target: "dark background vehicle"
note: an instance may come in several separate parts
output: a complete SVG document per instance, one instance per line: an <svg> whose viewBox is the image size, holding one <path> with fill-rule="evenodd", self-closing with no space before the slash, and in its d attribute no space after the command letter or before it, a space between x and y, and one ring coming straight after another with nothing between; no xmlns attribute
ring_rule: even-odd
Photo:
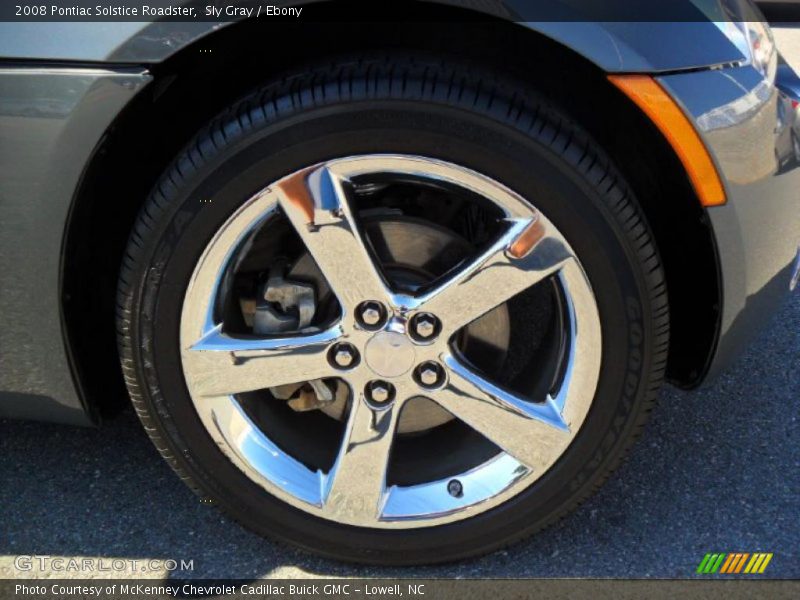
<svg viewBox="0 0 800 600"><path fill-rule="evenodd" d="M800 87L795 73L787 63L783 62L777 68L776 85L783 100L779 105L779 130L784 130L778 137L782 137L784 143L788 139L787 159L796 163L800 163Z"/></svg>
<svg viewBox="0 0 800 600"><path fill-rule="evenodd" d="M484 551L552 522L600 483L637 435L663 376L681 387L695 387L720 370L764 321L795 278L798 235L797 170L776 168L779 97L775 90L775 56L767 28L698 20L600 23L581 20L521 24L488 17L452 28L420 20L390 32L341 23L333 42L311 23L267 31L262 23L118 24L88 38L91 24L3 24L0 111L3 217L0 229L3 268L0 389L2 414L80 424L96 423L122 397L119 359L137 410L162 453L199 493L213 498L251 527L339 557L380 562L430 562ZM323 442L353 409L335 405L351 365L365 364L382 377L365 382L365 398L375 420L403 389L392 369L404 352L415 382L454 414L483 433L482 442L444 413L423 409L406 426L402 465L388 475L398 489L437 483L427 501L443 528L365 532L359 514L310 519L289 496L307 493L258 485L264 459L229 440L272 423L296 421ZM420 301L441 277L469 289L455 273L506 231L497 223L527 223L489 263L549 276L525 301L502 296L503 285L531 285L539 279L488 280L469 294L470 306L500 292L501 312L478 312L456 347L473 364L513 388L536 363L556 374L529 393L560 388L574 371L588 391L569 420L543 409L564 409L557 396L531 406L480 378L491 400L570 431L564 448L538 463L539 472L518 490L518 465L476 486L483 495L472 497L469 473L510 442L485 414L460 415L457 401L476 385L442 346L418 365L430 338L439 340L458 301L419 315ZM235 276L220 275L220 288L236 290L237 301L220 300L219 331L272 336L313 326L317 336L339 317L355 320L348 338L330 337L332 377L317 375L308 387L276 391L292 381L270 382L273 400L289 400L291 410L254 398L205 412L200 397L220 379L263 382L252 361L277 346L236 347L204 330L203 340L181 343L184 310L199 311L183 294L206 275L198 267L220 253L215 232L238 231L268 260L252 267L243 253ZM359 287L359 259L341 238L319 255L290 206L339 207L339 220L352 200L358 208L350 238L370 240L376 264L396 296L350 298L341 264ZM654 84L672 108L710 168L699 178L696 163L640 103L631 82ZM306 470L334 473L339 459L285 427L266 436L279 449L295 449L289 473L304 479ZM226 220L241 206L257 206L271 184L288 221L266 237L248 225ZM301 30L310 43L291 56L263 56L262 39L288 46ZM554 248L545 266L527 257L540 240L537 222ZM187 357L198 342L205 357L224 348L234 369ZM488 500L499 504L474 518L450 521L449 515ZM317 183L307 196L293 188L310 167ZM313 286L311 316L304 322L303 286ZM568 257L577 257L580 271L559 274ZM436 428L423 453L412 446ZM455 21L466 14L443 6L442 13ZM727 11L749 10L749 4L722 3ZM456 451L466 439L472 445L466 456ZM401 510L414 510L418 503L398 501ZM43 36L59 41L42 51ZM431 465L428 456L454 456ZM367 461L361 472L382 469Z"/></svg>

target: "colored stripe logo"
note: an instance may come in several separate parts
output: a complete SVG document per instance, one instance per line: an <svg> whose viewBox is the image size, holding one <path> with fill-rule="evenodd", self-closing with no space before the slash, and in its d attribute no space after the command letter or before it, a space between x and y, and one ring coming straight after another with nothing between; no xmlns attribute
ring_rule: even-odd
<svg viewBox="0 0 800 600"><path fill-rule="evenodd" d="M763 573L773 556L773 553L707 553L698 566L696 572L699 574L758 574Z"/></svg>

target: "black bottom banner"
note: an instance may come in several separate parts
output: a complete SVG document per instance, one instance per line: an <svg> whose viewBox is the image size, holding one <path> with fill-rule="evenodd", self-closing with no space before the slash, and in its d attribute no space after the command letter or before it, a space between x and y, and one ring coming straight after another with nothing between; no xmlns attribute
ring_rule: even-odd
<svg viewBox="0 0 800 600"><path fill-rule="evenodd" d="M0 599L51 600L116 599L169 600L177 598L266 599L290 599L303 600L336 598L382 600L389 598L483 600L542 598L559 599L623 600L637 598L695 598L728 600L739 597L745 598L794 599L800 597L800 583L796 581L764 580L737 581L731 580L591 580L583 579L493 580L357 579L218 580L133 580L111 579L67 580L42 579L10 580L0 580Z"/></svg>

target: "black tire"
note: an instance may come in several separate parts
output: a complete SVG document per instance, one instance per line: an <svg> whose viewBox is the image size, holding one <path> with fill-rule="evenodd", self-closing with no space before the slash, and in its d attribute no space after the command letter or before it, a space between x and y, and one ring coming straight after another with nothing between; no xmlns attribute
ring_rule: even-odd
<svg viewBox="0 0 800 600"><path fill-rule="evenodd" d="M633 194L603 151L573 122L543 100L524 82L506 80L475 67L415 57L389 55L332 61L270 83L234 105L204 128L166 171L142 209L128 245L120 275L118 299L118 329L122 367L134 407L156 447L182 479L203 498L211 499L232 517L252 530L333 558L382 564L415 564L448 561L492 551L534 533L575 508L606 480L642 429L663 379L668 345L668 306L664 276L653 237ZM350 527L312 517L270 496L228 461L209 437L194 410L179 363L178 324L185 286L198 258L215 231L239 205L262 186L304 166L335 157L371 152L416 154L444 159L486 174L526 197L536 197L539 207L570 241L592 282L602 321L604 360L594 403L580 433L556 465L533 485L503 505L467 520L432 528L405 530L374 530Z"/></svg>

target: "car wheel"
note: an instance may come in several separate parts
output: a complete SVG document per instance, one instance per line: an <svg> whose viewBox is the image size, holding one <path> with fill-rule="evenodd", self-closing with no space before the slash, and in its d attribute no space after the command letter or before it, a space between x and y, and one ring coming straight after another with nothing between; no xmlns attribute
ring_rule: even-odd
<svg viewBox="0 0 800 600"><path fill-rule="evenodd" d="M800 164L800 137L796 134L792 133L792 144L794 156L794 159L796 163Z"/></svg>
<svg viewBox="0 0 800 600"><path fill-rule="evenodd" d="M575 124L522 83L473 66L397 55L332 61L271 82L234 105L205 127L167 170L141 212L129 242L120 277L118 323L123 370L135 409L158 449L188 485L249 528L330 557L383 564L433 563L484 553L533 533L572 510L608 476L642 427L663 378L668 341L668 311L665 284L655 243L632 192L601 149Z"/></svg>

